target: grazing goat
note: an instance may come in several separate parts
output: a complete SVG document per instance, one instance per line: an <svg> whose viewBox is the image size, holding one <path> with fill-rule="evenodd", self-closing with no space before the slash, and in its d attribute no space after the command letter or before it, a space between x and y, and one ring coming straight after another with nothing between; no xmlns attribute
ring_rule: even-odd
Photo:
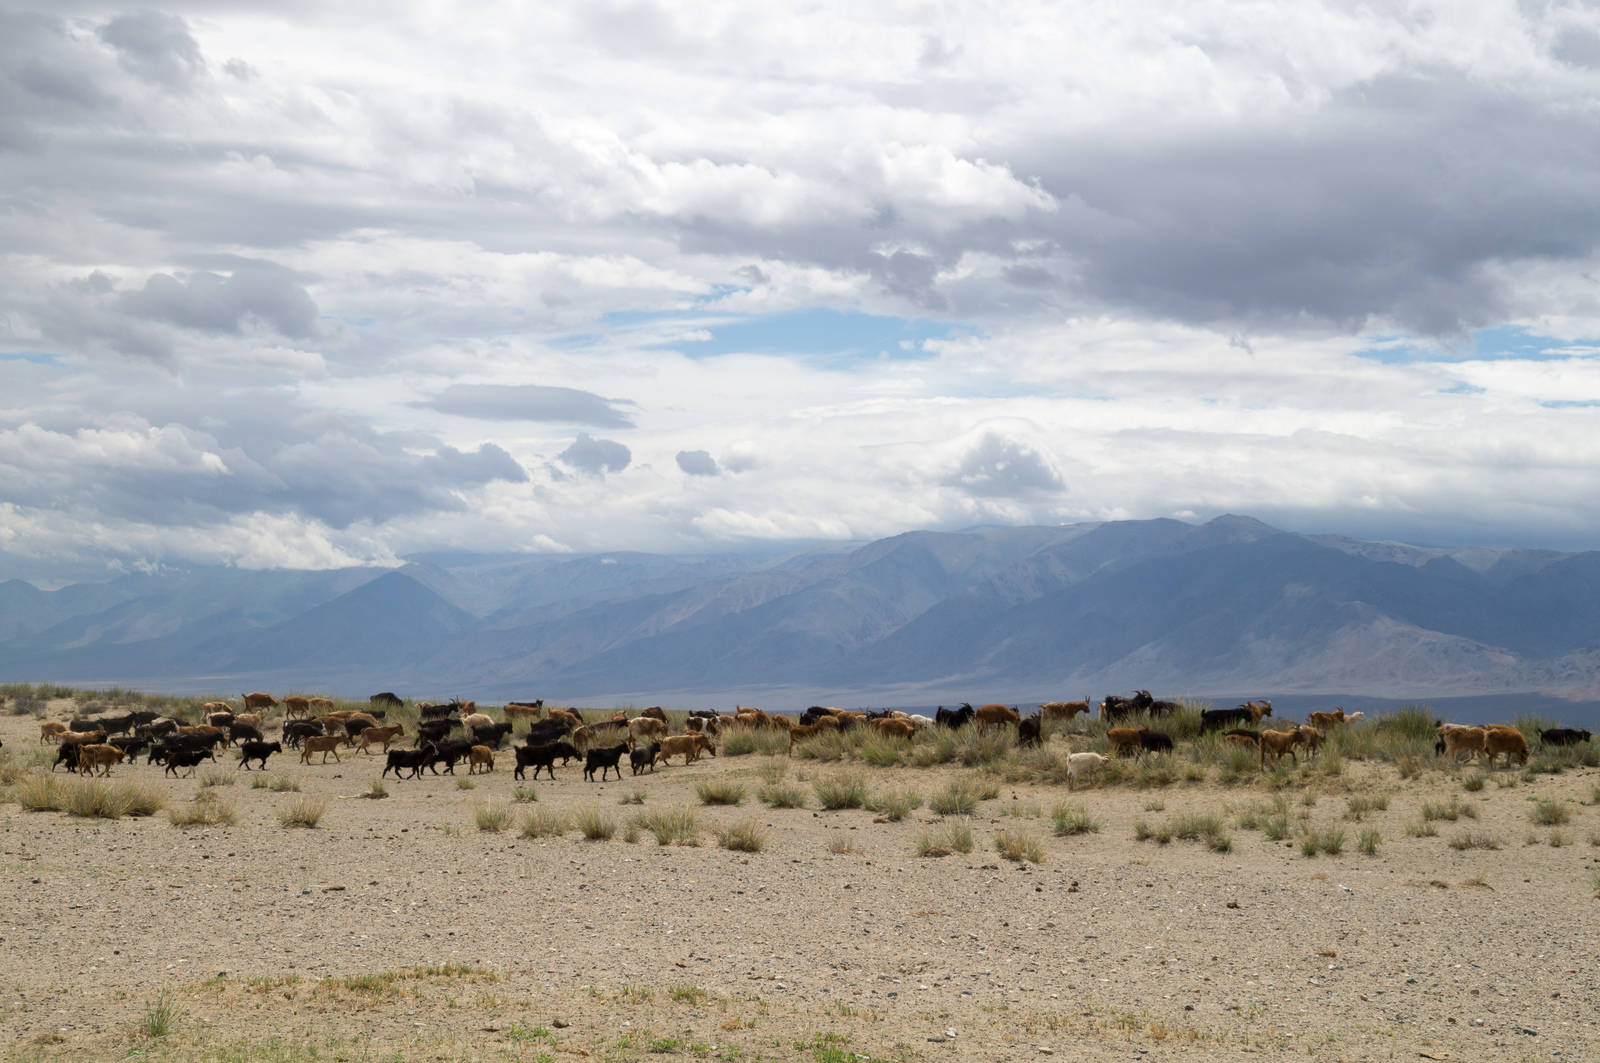
<svg viewBox="0 0 1600 1063"><path fill-rule="evenodd" d="M1540 731L1541 745L1558 745L1562 746L1590 741L1592 736L1588 730L1565 728L1553 728Z"/></svg>
<svg viewBox="0 0 1600 1063"><path fill-rule="evenodd" d="M1110 762L1110 758L1097 753L1084 752L1071 754L1067 757L1069 789L1074 789L1081 775L1092 781L1102 766Z"/></svg>
<svg viewBox="0 0 1600 1063"><path fill-rule="evenodd" d="M1259 752L1259 739L1255 733L1241 730L1231 731L1224 735L1223 740L1227 743Z"/></svg>
<svg viewBox="0 0 1600 1063"><path fill-rule="evenodd" d="M43 744L49 742L59 742L62 735L69 732L68 725L59 721L47 720L40 723L40 735L39 742Z"/></svg>
<svg viewBox="0 0 1600 1063"><path fill-rule="evenodd" d="M1043 719L1048 720L1060 719L1069 722L1080 712L1086 715L1090 712L1089 702L1087 698L1082 701L1074 702L1053 702L1039 704Z"/></svg>
<svg viewBox="0 0 1600 1063"><path fill-rule="evenodd" d="M989 704L979 707L974 714L982 730L992 726L998 727L1008 725L1015 726L1020 723L1020 718L1017 712L1001 704Z"/></svg>
<svg viewBox="0 0 1600 1063"><path fill-rule="evenodd" d="M1481 727L1473 727L1446 724L1438 726L1439 741L1435 748L1437 753L1447 756L1459 763L1462 753L1466 753L1469 761L1475 753L1485 753L1486 730Z"/></svg>
<svg viewBox="0 0 1600 1063"><path fill-rule="evenodd" d="M1286 732L1262 731L1258 736L1261 767L1265 767L1269 755L1275 764L1285 753L1295 760L1294 747L1305 742L1305 736L1298 730Z"/></svg>
<svg viewBox="0 0 1600 1063"><path fill-rule="evenodd" d="M1526 765L1529 755L1529 749L1525 738L1520 731L1510 728L1486 728L1484 750L1492 771L1500 754L1505 754L1507 768L1511 766L1511 756L1517 756L1519 764Z"/></svg>
<svg viewBox="0 0 1600 1063"><path fill-rule="evenodd" d="M342 762L337 752L338 746L347 741L347 736L339 735L329 735L325 736L306 736L302 748L301 762L309 764L311 755L321 752L323 757L322 763L325 764L328 753L334 754L336 762Z"/></svg>
<svg viewBox="0 0 1600 1063"><path fill-rule="evenodd" d="M471 747L469 754L469 775L477 773L481 768L485 773L494 771L494 754L492 749L488 746L480 744Z"/></svg>
<svg viewBox="0 0 1600 1063"><path fill-rule="evenodd" d="M791 728L788 734L788 755L792 757L794 748L799 743L807 740L826 730L821 723L807 725L798 725Z"/></svg>
<svg viewBox="0 0 1600 1063"><path fill-rule="evenodd" d="M282 743L276 742L250 741L243 744L240 748L241 757L239 766L250 771L249 762L253 760L259 761L261 770L265 770L267 758L274 753L283 753Z"/></svg>
<svg viewBox="0 0 1600 1063"><path fill-rule="evenodd" d="M586 759L583 778L589 781L594 781L593 771L598 767L603 772L599 781L604 781L609 770L617 770L620 781L620 758L630 750L626 742L615 746L589 749L586 753Z"/></svg>
<svg viewBox="0 0 1600 1063"><path fill-rule="evenodd" d="M398 724L382 727L368 727L361 730L361 742L358 752L367 753L372 745L381 745L384 752L388 751L389 745L393 740L405 734L403 725Z"/></svg>
<svg viewBox="0 0 1600 1063"><path fill-rule="evenodd" d="M1107 731L1106 736L1113 752L1118 755L1136 754L1142 752L1141 733L1142 729L1130 728L1112 728Z"/></svg>
<svg viewBox="0 0 1600 1063"><path fill-rule="evenodd" d="M1039 745L1041 741L1043 719L1041 715L1037 713L1021 720L1018 726L1018 742L1020 746Z"/></svg>
<svg viewBox="0 0 1600 1063"><path fill-rule="evenodd" d="M870 726L882 737L910 739L915 735L915 727L910 721L895 719L878 719L871 721ZM1037 723L1034 730L1037 738Z"/></svg>
<svg viewBox="0 0 1600 1063"><path fill-rule="evenodd" d="M1139 738L1141 749L1145 752L1170 753L1174 747L1173 740L1167 734L1159 732L1152 732L1145 728L1139 728Z"/></svg>
<svg viewBox="0 0 1600 1063"><path fill-rule="evenodd" d="M648 744L636 746L630 753L630 760L633 776L639 774L647 765L653 773L656 757L660 750L660 742L652 742Z"/></svg>

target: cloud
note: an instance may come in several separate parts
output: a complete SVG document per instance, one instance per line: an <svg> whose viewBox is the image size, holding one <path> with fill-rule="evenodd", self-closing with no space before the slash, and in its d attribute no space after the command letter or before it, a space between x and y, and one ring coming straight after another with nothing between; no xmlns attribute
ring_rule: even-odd
<svg viewBox="0 0 1600 1063"><path fill-rule="evenodd" d="M573 443L556 457L570 467L601 477L606 472L619 472L627 468L631 461L631 452L626 446L616 441L593 438L586 433L579 432Z"/></svg>
<svg viewBox="0 0 1600 1063"><path fill-rule="evenodd" d="M994 433L987 433L962 458L957 468L942 480L946 485L956 487L976 497L1013 498L1039 492L1057 492L1064 489L1063 481L1046 457L1036 449Z"/></svg>
<svg viewBox="0 0 1600 1063"><path fill-rule="evenodd" d="M315 331L318 309L305 289L295 282L292 272L270 263L252 263L238 266L230 276L203 271L180 278L165 274L151 275L140 290L122 293L119 300L121 308L135 317L213 332L238 333L242 320L251 315L288 337L305 339Z"/></svg>
<svg viewBox="0 0 1600 1063"><path fill-rule="evenodd" d="M456 384L448 387L427 402L416 404L458 416L488 420L547 422L630 428L635 426L613 407L628 400L607 399L593 393L572 388L535 385Z"/></svg>
<svg viewBox="0 0 1600 1063"><path fill-rule="evenodd" d="M116 17L99 30L99 38L117 51L119 61L127 70L143 80L177 90L186 88L191 79L204 70L204 62L199 45L188 31L187 23L180 17L148 11Z"/></svg>
<svg viewBox="0 0 1600 1063"><path fill-rule="evenodd" d="M717 476L720 470L717 463L707 451L701 450L689 451L685 450L677 452L676 461L679 468L685 473L692 476Z"/></svg>

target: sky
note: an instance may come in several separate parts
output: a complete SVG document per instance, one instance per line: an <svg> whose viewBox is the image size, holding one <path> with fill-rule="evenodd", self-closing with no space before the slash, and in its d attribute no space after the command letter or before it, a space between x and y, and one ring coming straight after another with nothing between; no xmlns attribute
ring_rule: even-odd
<svg viewBox="0 0 1600 1063"><path fill-rule="evenodd" d="M0 574L49 581L189 564L306 568L389 563L418 550L729 552L819 539L864 540L916 529L1245 513L1289 529L1448 545L1600 548L1600 261L1600 7L1582 3L1292 3L1132 0L1102 3L415 3L52 3L0 5Z"/></svg>

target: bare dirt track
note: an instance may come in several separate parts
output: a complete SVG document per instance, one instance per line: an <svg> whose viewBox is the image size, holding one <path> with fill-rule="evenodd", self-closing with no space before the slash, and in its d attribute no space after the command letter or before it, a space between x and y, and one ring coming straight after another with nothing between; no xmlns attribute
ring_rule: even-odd
<svg viewBox="0 0 1600 1063"><path fill-rule="evenodd" d="M757 1059L775 1060L1088 1058L1553 1059L1600 1059L1600 908L1591 879L1600 868L1599 770L1581 768L1526 781L1504 768L1475 793L1439 769L1403 780L1388 763L1346 761L1339 776L1312 775L1281 791L1209 781L1140 789L1126 783L1086 790L1003 782L972 820L975 848L938 858L914 855L918 837L945 824L924 806L895 823L866 810L819 811L811 785L846 770L864 775L875 792L912 788L927 797L971 770L826 764L795 758L784 781L808 794L808 809L767 808L755 799L771 756L720 757L602 784L583 782L577 763L534 785L538 801L516 804L507 763L463 790L452 776L392 782L385 800L359 798L382 766L376 755L301 767L293 755L272 761L273 774L298 780L302 794L250 788L250 772L214 790L237 808L236 826L176 828L163 816L94 821L0 804L4 1046L7 1058L233 1060ZM1349 833L1343 853L1306 858L1295 835L1275 842L1238 819L1281 795L1295 822ZM617 823L614 839L522 838L516 817L532 810L573 814L594 808ZM1186 812L1226 815L1233 849L1220 853L1197 841L1134 840L1138 820L1156 828ZM697 811L699 844L658 846L649 833L624 840L630 816L682 806ZM994 850L999 830L1025 830L1042 841L1045 863L1010 862ZM198 796L201 779L165 780L142 760L112 777L157 782L178 807ZM712 830L751 818L769 835L760 853L721 849ZM1050 811L1060 801L1085 805L1102 830L1063 837L1052 834ZM316 829L280 827L278 810L300 796L326 798L329 809ZM728 777L749 787L741 807L701 807L694 783ZM38 747L35 720L0 716L0 736L15 759ZM1434 821L1437 837L1407 837L1425 805L1454 800L1478 814ZM163 990L178 1011L171 1033L154 1039L141 1032ZM473 810L490 800L516 813L503 832L479 832ZM1571 818L1559 827L1532 823L1533 797L1552 798ZM1389 807L1349 820L1350 798L1382 795ZM1355 835L1375 825L1384 838L1375 856L1357 852ZM1501 848L1453 849L1448 842L1474 834Z"/></svg>

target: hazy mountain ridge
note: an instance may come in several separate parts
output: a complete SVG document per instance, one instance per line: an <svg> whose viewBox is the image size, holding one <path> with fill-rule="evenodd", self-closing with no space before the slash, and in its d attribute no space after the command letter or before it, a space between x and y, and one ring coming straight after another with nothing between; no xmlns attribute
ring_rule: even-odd
<svg viewBox="0 0 1600 1063"><path fill-rule="evenodd" d="M1286 533L1248 517L1226 516L1196 527L1173 519L904 534L839 551L827 548L772 557L673 558L634 554L414 558L400 569L246 573L221 570L135 576L47 592L16 581L0 585L0 674L15 679L189 683L209 689L239 685L358 693L390 688L412 693L582 697L629 691L696 692L773 689L849 691L880 701L894 691L1008 698L1096 693L1140 686L1171 693L1250 689L1271 692L1345 691L1383 696L1469 695L1495 691L1547 691L1584 699L1600 693L1600 553L1435 548Z"/></svg>

